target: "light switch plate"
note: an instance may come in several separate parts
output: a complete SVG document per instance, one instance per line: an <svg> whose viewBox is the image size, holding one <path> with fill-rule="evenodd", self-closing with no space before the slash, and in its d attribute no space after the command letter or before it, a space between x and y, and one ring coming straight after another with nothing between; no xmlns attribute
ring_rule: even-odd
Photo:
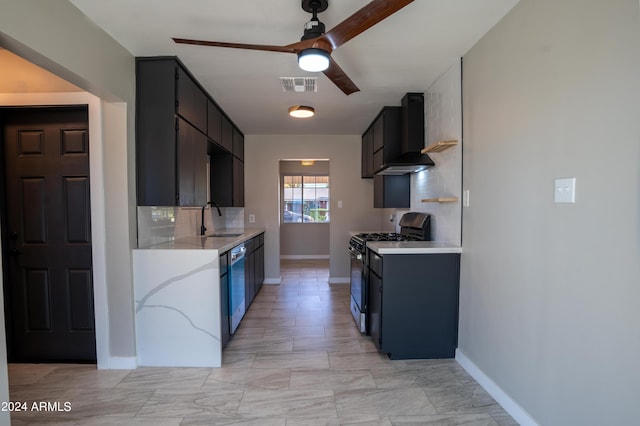
<svg viewBox="0 0 640 426"><path fill-rule="evenodd" d="M463 191L463 207L470 207L470 189L469 191L468 189Z"/></svg>
<svg viewBox="0 0 640 426"><path fill-rule="evenodd" d="M561 178L555 179L554 190L554 199L555 203L575 203L575 194L576 178Z"/></svg>

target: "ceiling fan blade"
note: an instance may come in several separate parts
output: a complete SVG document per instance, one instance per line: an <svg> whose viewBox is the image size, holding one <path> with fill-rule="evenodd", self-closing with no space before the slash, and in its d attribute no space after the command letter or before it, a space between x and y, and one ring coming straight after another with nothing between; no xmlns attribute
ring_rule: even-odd
<svg viewBox="0 0 640 426"><path fill-rule="evenodd" d="M297 53L297 50L293 48L285 46L263 45L253 44L233 43L209 41L178 38L173 38L173 42L180 44L199 45L204 46L219 47L243 49L265 51L289 53Z"/></svg>
<svg viewBox="0 0 640 426"><path fill-rule="evenodd" d="M360 90L346 74L338 65L333 58L330 58L330 64L328 69L323 72L333 83L345 93L345 95L349 95Z"/></svg>
<svg viewBox="0 0 640 426"><path fill-rule="evenodd" d="M327 32L323 35L331 44L334 50L335 49L396 12L414 1L415 0L373 0L368 4Z"/></svg>

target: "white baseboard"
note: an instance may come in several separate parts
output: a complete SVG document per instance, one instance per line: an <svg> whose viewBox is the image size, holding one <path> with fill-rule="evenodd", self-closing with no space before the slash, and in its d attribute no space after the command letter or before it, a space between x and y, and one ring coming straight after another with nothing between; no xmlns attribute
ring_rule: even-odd
<svg viewBox="0 0 640 426"><path fill-rule="evenodd" d="M109 360L108 366L105 367L105 369L126 370L131 370L137 368L137 357L110 357Z"/></svg>
<svg viewBox="0 0 640 426"><path fill-rule="evenodd" d="M513 419L523 426L540 426L528 412L527 412L474 363L459 349L456 349L455 360L483 387L504 409Z"/></svg>
<svg viewBox="0 0 640 426"><path fill-rule="evenodd" d="M329 283L332 284L349 284L350 282L350 277L332 277L334 278L329 278Z"/></svg>
<svg viewBox="0 0 640 426"><path fill-rule="evenodd" d="M320 259L328 259L331 257L328 255L280 255L280 259L283 260L291 260Z"/></svg>
<svg viewBox="0 0 640 426"><path fill-rule="evenodd" d="M277 284L275 285L281 284L281 277L277 277L279 278L265 278L263 282L263 284Z"/></svg>

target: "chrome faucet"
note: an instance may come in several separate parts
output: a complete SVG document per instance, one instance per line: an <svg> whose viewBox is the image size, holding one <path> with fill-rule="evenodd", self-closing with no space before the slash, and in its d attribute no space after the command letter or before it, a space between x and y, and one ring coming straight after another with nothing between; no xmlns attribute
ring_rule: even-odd
<svg viewBox="0 0 640 426"><path fill-rule="evenodd" d="M219 216L223 216L220 209L216 202L210 201L203 206L202 205L201 214L201 219L200 236L204 236L207 229L204 224L204 212L207 206L210 205L216 207Z"/></svg>

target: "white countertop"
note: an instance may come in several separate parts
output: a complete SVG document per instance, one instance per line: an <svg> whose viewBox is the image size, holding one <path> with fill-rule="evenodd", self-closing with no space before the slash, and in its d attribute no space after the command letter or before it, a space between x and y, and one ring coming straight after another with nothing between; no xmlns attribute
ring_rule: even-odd
<svg viewBox="0 0 640 426"><path fill-rule="evenodd" d="M264 232L265 228L227 228L223 229L217 229L211 232L211 234L234 234L229 236L213 237L191 236L182 238L145 247L140 247L139 250L216 250L220 252L224 252L229 250L241 243L250 239Z"/></svg>
<svg viewBox="0 0 640 426"><path fill-rule="evenodd" d="M367 243L367 247L380 255L391 254L432 254L455 253L462 253L462 247L441 242L431 241L402 241L398 242L392 241L371 241Z"/></svg>

